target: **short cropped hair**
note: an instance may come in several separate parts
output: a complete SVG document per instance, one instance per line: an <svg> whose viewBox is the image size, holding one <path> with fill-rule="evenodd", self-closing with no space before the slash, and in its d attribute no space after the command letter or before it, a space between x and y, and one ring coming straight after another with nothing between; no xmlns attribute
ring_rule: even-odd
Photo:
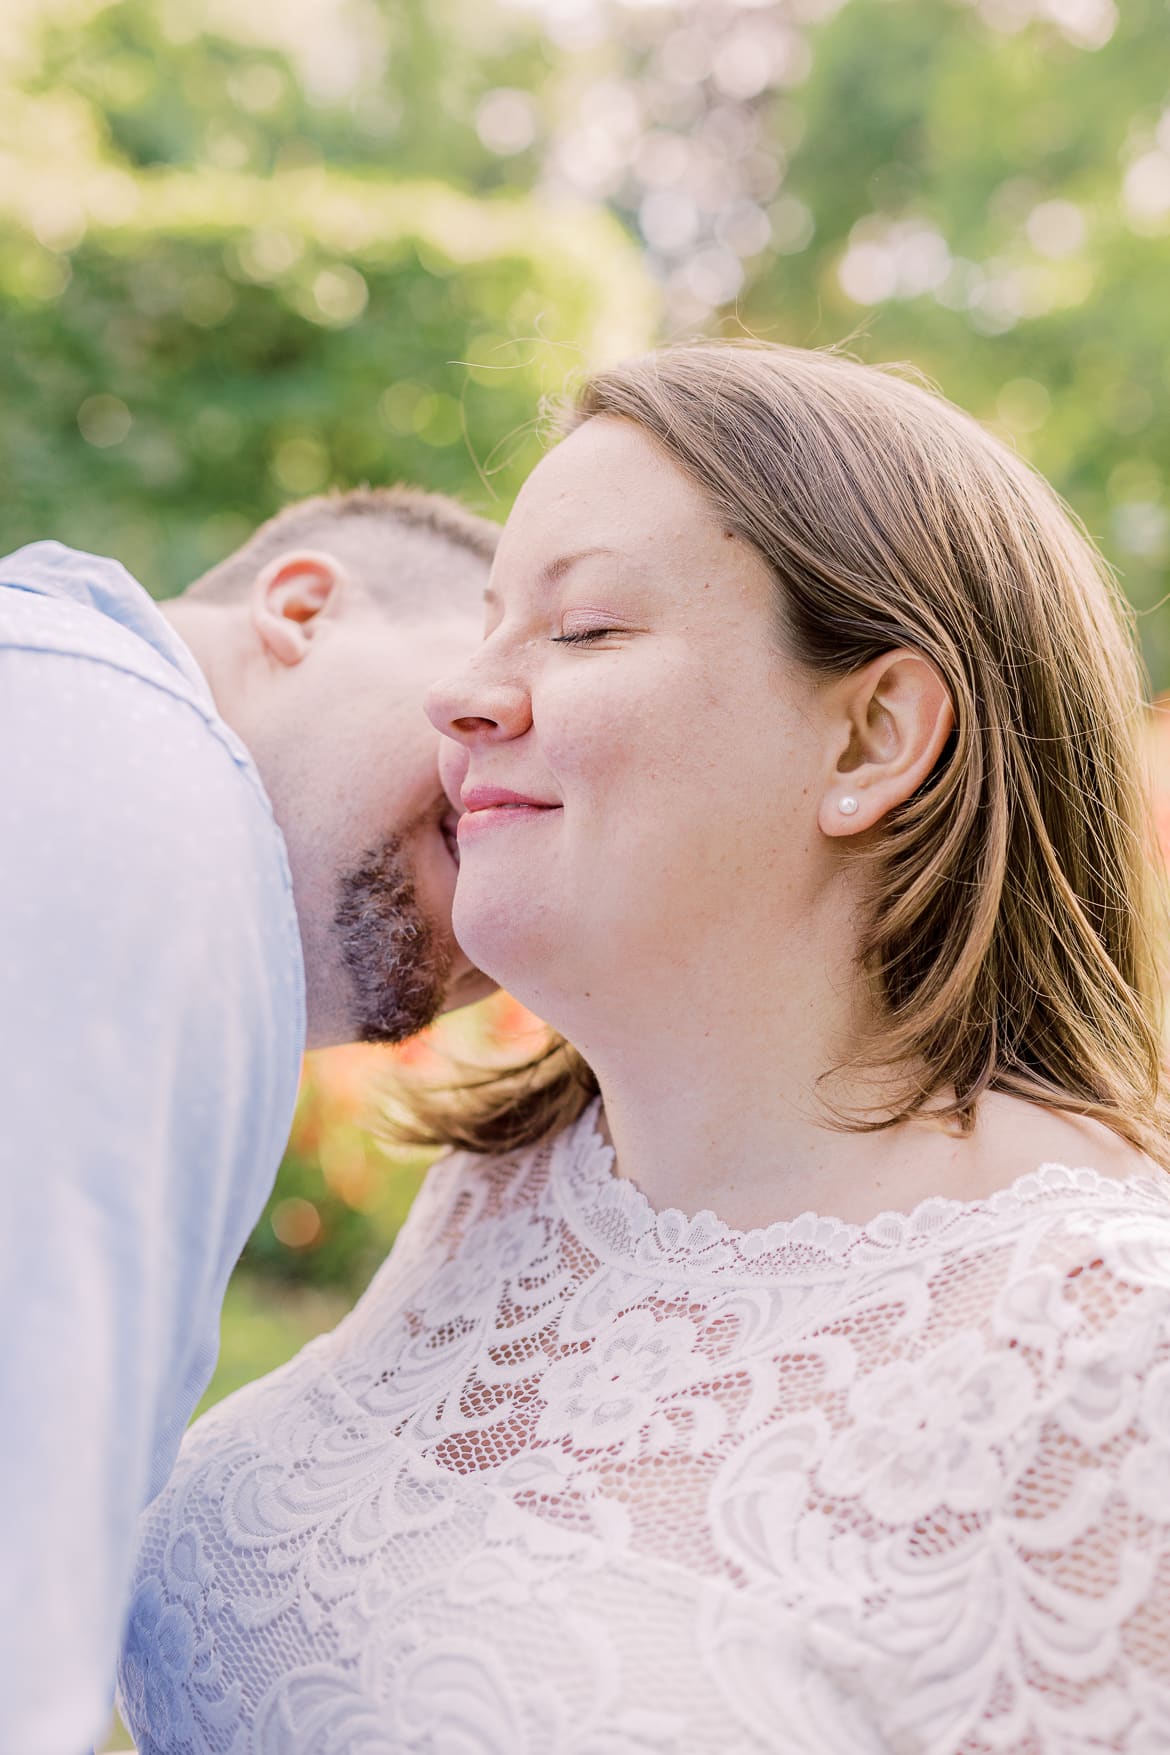
<svg viewBox="0 0 1170 1755"><path fill-rule="evenodd" d="M208 603L227 604L246 594L259 571L286 551L302 547L321 548L337 556L360 584L388 610L405 614L426 610L466 585L467 567L434 568L433 544L445 545L459 559L491 563L499 540L500 526L472 512L448 496L399 485L330 492L287 505L264 523L236 550L187 587L185 595ZM394 541L382 566L374 543L388 536Z"/></svg>

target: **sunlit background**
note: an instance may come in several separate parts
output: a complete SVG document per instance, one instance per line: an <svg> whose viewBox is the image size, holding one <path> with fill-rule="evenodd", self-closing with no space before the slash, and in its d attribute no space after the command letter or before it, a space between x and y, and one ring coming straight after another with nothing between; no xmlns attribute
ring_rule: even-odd
<svg viewBox="0 0 1170 1755"><path fill-rule="evenodd" d="M846 341L861 358L910 360L1050 475L1110 558L1135 609L1154 694L1170 686L1170 498L1170 7L1156 0L657 0L5 0L0 68L0 552L45 534L120 557L156 595L177 591L285 501L336 484L403 479L453 493L499 519L546 438L542 408L585 368L665 339L709 331L817 345ZM279 1361L350 1304L393 1239L423 1166L390 1160L361 1122L386 1056L353 1049L319 1057L307 1070L296 1127L276 1191L232 1287L214 1396ZM535 1021L502 998L445 1026L459 1054L529 1048ZM1159 775L1170 765L1154 716L1151 745Z"/></svg>

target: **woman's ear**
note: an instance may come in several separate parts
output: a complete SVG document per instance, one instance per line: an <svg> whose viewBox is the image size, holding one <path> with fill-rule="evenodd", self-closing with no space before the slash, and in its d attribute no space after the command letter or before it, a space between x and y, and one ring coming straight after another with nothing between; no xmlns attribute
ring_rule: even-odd
<svg viewBox="0 0 1170 1755"><path fill-rule="evenodd" d="M874 826L890 811L910 797L933 771L954 726L954 711L947 688L934 665L915 651L899 649L882 655L835 685L834 722L839 732L835 759L826 780L817 821L823 833L838 837L856 834Z"/></svg>
<svg viewBox="0 0 1170 1755"><path fill-rule="evenodd" d="M287 552L264 567L254 581L249 599L252 627L269 655L289 667L302 661L323 618L336 614L349 592L349 580L339 560L325 552L305 549Z"/></svg>

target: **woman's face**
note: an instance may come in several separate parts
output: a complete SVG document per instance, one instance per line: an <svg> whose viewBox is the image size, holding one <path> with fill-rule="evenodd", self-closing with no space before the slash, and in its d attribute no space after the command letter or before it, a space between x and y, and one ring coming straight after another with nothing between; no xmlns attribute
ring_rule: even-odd
<svg viewBox="0 0 1170 1755"><path fill-rule="evenodd" d="M773 582L761 557L722 527L696 486L631 422L596 416L550 452L527 480L505 529L489 586L485 642L463 669L431 689L427 710L445 737L440 766L448 794L466 808L458 827L460 866L454 908L455 934L473 962L583 1045L601 1005L614 1000L639 1010L676 980L734 966L760 974L808 915L829 872L829 846L815 824L826 773L824 728L814 680L777 650ZM495 792L533 801L528 807L492 798Z"/></svg>

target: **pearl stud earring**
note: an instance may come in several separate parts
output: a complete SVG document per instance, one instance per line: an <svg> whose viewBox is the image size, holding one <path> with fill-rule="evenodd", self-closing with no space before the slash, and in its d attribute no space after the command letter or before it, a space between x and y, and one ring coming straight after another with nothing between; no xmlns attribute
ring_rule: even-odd
<svg viewBox="0 0 1170 1755"><path fill-rule="evenodd" d="M850 795L841 798L838 803L838 808L842 814L851 816L857 812L859 805L857 798Z"/></svg>

